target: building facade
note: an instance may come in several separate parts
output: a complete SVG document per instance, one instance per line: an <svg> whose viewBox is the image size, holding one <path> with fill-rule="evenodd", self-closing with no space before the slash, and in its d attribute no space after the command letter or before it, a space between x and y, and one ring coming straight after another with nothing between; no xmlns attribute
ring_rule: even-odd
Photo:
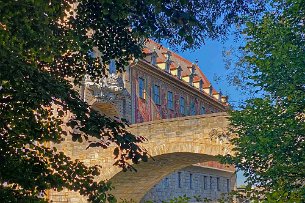
<svg viewBox="0 0 305 203"><path fill-rule="evenodd" d="M93 83L89 79L85 79L82 86L79 89L81 97L95 109L107 116L119 119L123 119L132 124L172 118L214 113L227 111L229 107L226 96L222 95L221 91L216 91L196 63L191 62L163 47L149 39L143 51L145 58L140 60L136 60L126 67L124 73L116 73L114 63L110 63L108 77L103 78L97 83ZM235 181L234 168L230 167L226 167L216 162L208 162L204 163L199 163L177 171L163 178L163 180L156 185L143 197L142 202L148 201L161 202L177 196L187 195L191 197L195 196L209 199L213 202L222 195L232 190L235 186Z"/></svg>
<svg viewBox="0 0 305 203"><path fill-rule="evenodd" d="M85 101L104 114L111 117L125 118L131 124L163 119L212 113L223 112L228 109L227 97L213 88L210 82L201 71L197 64L189 61L163 47L153 41L149 41L144 49L145 58L142 60L137 60L124 69L126 70L123 74L114 72L115 67L110 64L110 74L99 82L99 84L93 83L88 80L83 81L85 85L81 88L81 95Z"/></svg>
<svg viewBox="0 0 305 203"><path fill-rule="evenodd" d="M172 198L185 195L191 198L191 202L202 202L206 201L211 202L217 202L217 200L223 197L234 188L235 180L235 176L231 173L235 171L231 168L227 169L222 169L214 167L209 167L205 165L197 164L182 169L175 172L167 176L160 182L156 185L143 197L142 201L143 203L149 201L157 202L161 202L165 200L174 199Z"/></svg>

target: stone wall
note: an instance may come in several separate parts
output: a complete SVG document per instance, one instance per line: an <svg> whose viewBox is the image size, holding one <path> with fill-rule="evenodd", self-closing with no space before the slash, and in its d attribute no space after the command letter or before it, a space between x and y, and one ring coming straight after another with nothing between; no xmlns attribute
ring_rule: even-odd
<svg viewBox="0 0 305 203"><path fill-rule="evenodd" d="M216 201L216 199L220 198L221 194L225 194L234 189L236 179L234 173L231 171L226 171L209 168L205 168L197 166L189 166L173 173L165 177L146 194L140 202L144 202L149 200L155 202L160 202L168 200L176 197L185 195L189 197L200 196L202 199L205 198L212 200L211 203ZM218 186L217 185L217 178L219 179ZM191 199L195 202L194 198Z"/></svg>

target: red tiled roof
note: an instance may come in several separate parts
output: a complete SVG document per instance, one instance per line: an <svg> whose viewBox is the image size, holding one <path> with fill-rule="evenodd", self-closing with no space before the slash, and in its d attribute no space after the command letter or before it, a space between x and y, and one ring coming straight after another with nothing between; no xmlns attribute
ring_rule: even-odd
<svg viewBox="0 0 305 203"><path fill-rule="evenodd" d="M148 54L147 55L152 53L151 50L145 47L142 51L144 54Z"/></svg>
<svg viewBox="0 0 305 203"><path fill-rule="evenodd" d="M204 88L209 88L210 86L210 84L205 84L204 82L203 87Z"/></svg>
<svg viewBox="0 0 305 203"><path fill-rule="evenodd" d="M165 63L165 62L161 57L157 57L156 62L157 63Z"/></svg>
<svg viewBox="0 0 305 203"><path fill-rule="evenodd" d="M169 51L171 52L171 59L175 65L171 64L170 68L171 70L175 70L180 65L182 69L182 77L185 77L190 75L191 73L189 68L191 68L194 64L188 60L184 58L172 51L166 48L161 45L150 39L149 39L146 44L144 49L146 50L146 49L150 50L150 54L154 48L158 55L157 59L157 63L165 63L166 59L166 58L163 53L165 53ZM194 78L194 82L199 82L201 78L203 81L203 88L208 88L211 84L210 82L199 67L195 64L195 73L197 74ZM213 95L219 93L213 88L212 87L212 91Z"/></svg>
<svg viewBox="0 0 305 203"><path fill-rule="evenodd" d="M189 73L183 72L182 75L182 77L185 77L191 75Z"/></svg>
<svg viewBox="0 0 305 203"><path fill-rule="evenodd" d="M203 79L197 75L193 78L193 82L198 82Z"/></svg>
<svg viewBox="0 0 305 203"><path fill-rule="evenodd" d="M171 63L170 68L170 70L174 70L178 68L173 64L175 63Z"/></svg>
<svg viewBox="0 0 305 203"><path fill-rule="evenodd" d="M219 92L217 92L214 88L212 91L213 96L214 95L219 94Z"/></svg>

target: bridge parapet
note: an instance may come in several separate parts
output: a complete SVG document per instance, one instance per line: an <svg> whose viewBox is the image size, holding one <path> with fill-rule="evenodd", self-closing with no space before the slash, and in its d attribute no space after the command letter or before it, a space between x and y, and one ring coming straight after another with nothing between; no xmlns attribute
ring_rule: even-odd
<svg viewBox="0 0 305 203"><path fill-rule="evenodd" d="M112 194L123 199L132 199L139 202L150 189L165 177L175 171L194 164L212 161L217 161L217 155L224 155L232 153L232 146L229 141L229 139L224 132L226 131L229 123L227 113L217 113L213 114L201 115L160 120L131 125L129 130L134 134L146 137L149 140L142 145L147 149L149 154L155 159L150 160L146 163L141 163L134 166L139 172L119 172L109 180L114 183L115 189Z"/></svg>
<svg viewBox="0 0 305 203"><path fill-rule="evenodd" d="M153 157L164 153L185 152L202 153L212 155L224 155L231 152L232 147L228 139L224 133L229 125L228 117L229 117L227 113L221 112L223 113L218 113L183 117L153 121L131 125L129 129L133 134L146 137L149 140L143 145ZM162 146L167 147L162 150ZM154 151L156 150L161 150L161 151Z"/></svg>

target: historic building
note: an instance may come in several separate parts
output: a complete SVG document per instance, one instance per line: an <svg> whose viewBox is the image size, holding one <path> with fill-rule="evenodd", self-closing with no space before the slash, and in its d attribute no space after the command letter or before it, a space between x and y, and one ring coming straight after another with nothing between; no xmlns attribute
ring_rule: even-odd
<svg viewBox="0 0 305 203"><path fill-rule="evenodd" d="M109 67L109 75L101 80L97 83L93 83L89 79L85 79L79 90L82 98L86 101L94 108L107 116L124 119L133 124L172 118L214 113L227 111L229 106L226 97L219 91L215 90L210 82L199 68L197 62L193 63L183 58L177 54L169 50L150 40L146 45L143 51L146 57L142 60L136 60L127 67L125 73L116 73L116 68L113 61ZM163 180L154 186L143 198L141 202L149 200L156 202L160 202L179 195L196 196L213 200L230 191L235 187L235 179L234 168L230 167L226 167L216 162L210 161L211 162L199 163L177 171L163 178Z"/></svg>
<svg viewBox="0 0 305 203"><path fill-rule="evenodd" d="M137 60L126 67L126 71L122 74L115 72L115 64L111 63L109 68L110 72L108 76L101 80L99 84L93 83L88 80L84 80L84 85L81 89L81 96L91 105L105 115L126 119L131 123L138 123L156 120L187 116L220 112L226 111L228 107L227 98L221 92L214 89L209 81L202 72L196 63L192 63L173 52L152 41L149 41L143 51L145 55L144 60Z"/></svg>

